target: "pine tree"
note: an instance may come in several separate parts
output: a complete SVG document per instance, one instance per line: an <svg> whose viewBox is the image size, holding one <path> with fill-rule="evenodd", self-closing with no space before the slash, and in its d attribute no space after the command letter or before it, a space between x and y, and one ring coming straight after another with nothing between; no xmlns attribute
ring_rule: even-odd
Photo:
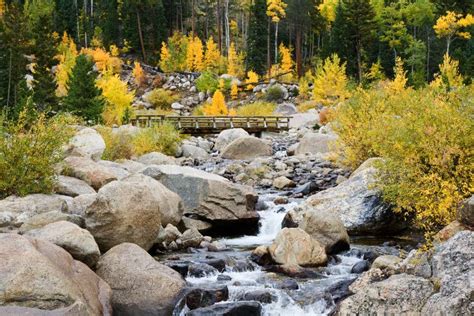
<svg viewBox="0 0 474 316"><path fill-rule="evenodd" d="M267 46L262 44L266 42L267 29L266 2L265 0L255 0L251 10L248 39L248 48L246 62L248 70L253 70L262 76L265 72L265 69L267 53Z"/></svg>
<svg viewBox="0 0 474 316"><path fill-rule="evenodd" d="M104 108L104 101L101 95L101 90L96 87L97 72L93 71L94 63L89 56L82 54L76 58L76 63L73 69L68 83L69 91L63 102L66 110L85 119L86 120L95 122L99 120Z"/></svg>

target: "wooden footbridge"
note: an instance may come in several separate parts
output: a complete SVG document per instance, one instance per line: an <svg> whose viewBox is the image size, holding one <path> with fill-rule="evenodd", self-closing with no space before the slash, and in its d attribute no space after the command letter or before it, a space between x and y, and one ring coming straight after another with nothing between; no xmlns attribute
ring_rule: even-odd
<svg viewBox="0 0 474 316"><path fill-rule="evenodd" d="M290 116L170 116L143 114L137 116L131 120L132 125L142 127L149 127L158 124L162 124L167 121L172 124L184 134L196 135L217 134L226 129L235 128L241 128L252 134L259 134L263 132L276 132L285 131L289 129Z"/></svg>

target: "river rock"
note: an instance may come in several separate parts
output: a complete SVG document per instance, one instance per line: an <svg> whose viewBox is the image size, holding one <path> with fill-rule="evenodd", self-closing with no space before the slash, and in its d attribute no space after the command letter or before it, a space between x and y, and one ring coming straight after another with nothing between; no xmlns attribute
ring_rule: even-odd
<svg viewBox="0 0 474 316"><path fill-rule="evenodd" d="M419 315L425 303L434 291L433 286L429 280L422 278L405 274L394 275L383 281L372 283L365 288L358 291L353 295L343 300L340 304L337 315Z"/></svg>
<svg viewBox="0 0 474 316"><path fill-rule="evenodd" d="M172 191L178 194L183 199L184 211L185 214L192 214L199 217L214 224L226 222L243 222L255 225L258 221L258 215L254 209L258 198L256 194L251 187L235 184L220 176L202 171L194 168L169 165L162 165L158 166L149 166L140 172L144 174L150 176L159 181Z"/></svg>
<svg viewBox="0 0 474 316"><path fill-rule="evenodd" d="M275 178L273 181L273 187L274 187L280 190L287 188L295 187L295 183L291 180L284 176L282 176Z"/></svg>
<svg viewBox="0 0 474 316"><path fill-rule="evenodd" d="M232 159L247 160L254 159L258 157L266 157L272 155L272 148L269 144L262 140L255 137L247 136L245 137L240 137L229 144L223 149L221 154L222 158L228 159Z"/></svg>
<svg viewBox="0 0 474 316"><path fill-rule="evenodd" d="M218 270L212 266L208 264L204 263L192 263L188 265L187 275L193 277L204 277L208 275L218 274Z"/></svg>
<svg viewBox="0 0 474 316"><path fill-rule="evenodd" d="M343 223L337 214L324 210L317 210L310 208L303 212L301 221L299 227L309 234L314 239L324 246L326 253L330 254L349 249L349 236L345 228Z"/></svg>
<svg viewBox="0 0 474 316"><path fill-rule="evenodd" d="M130 173L136 173L138 172L145 167L145 164L138 162L139 161L130 160L126 159L128 160L122 160L119 162L120 166L127 170Z"/></svg>
<svg viewBox="0 0 474 316"><path fill-rule="evenodd" d="M190 289L185 298L185 302L189 309L191 310L202 307L206 307L222 301L226 301L229 297L229 291L226 285L209 285L207 286L200 286L197 288Z"/></svg>
<svg viewBox="0 0 474 316"><path fill-rule="evenodd" d="M10 196L0 201L0 227L19 227L26 221L36 215L49 212L66 213L68 210L68 206L65 200L58 195L36 194L33 194L22 197Z"/></svg>
<svg viewBox="0 0 474 316"><path fill-rule="evenodd" d="M422 313L426 315L433 315L437 314L448 315L467 315L472 314L473 308L472 298L474 297L474 288L472 284L474 265L474 232L466 230L458 233L446 242L435 247L434 253L431 260L432 272L432 277L436 283L440 285L439 291L430 297L423 308Z"/></svg>
<svg viewBox="0 0 474 316"><path fill-rule="evenodd" d="M298 146L295 151L295 155L301 155L309 153L311 154L326 153L330 152L330 144L332 144L338 137L332 134L331 135L318 133L306 133L299 142Z"/></svg>
<svg viewBox="0 0 474 316"><path fill-rule="evenodd" d="M24 221L24 222L20 227L19 231L22 235L28 231L41 228L49 224L60 221L67 221L76 224L77 226L84 227L84 217L74 214L69 214L56 211L49 212L38 214L31 217Z"/></svg>
<svg viewBox="0 0 474 316"><path fill-rule="evenodd" d="M351 269L351 273L354 273L359 274L370 269L370 263L366 260L362 260L353 265Z"/></svg>
<svg viewBox="0 0 474 316"><path fill-rule="evenodd" d="M167 224L165 228L161 227L157 238L155 242L157 244L161 244L163 243L168 244L176 240L181 237L182 234L180 232L176 227L171 224Z"/></svg>
<svg viewBox="0 0 474 316"><path fill-rule="evenodd" d="M100 159L106 147L105 143L102 137L98 132L91 128L84 128L75 134L75 135L70 141L68 145L67 152L68 155L89 158L96 161Z"/></svg>
<svg viewBox="0 0 474 316"><path fill-rule="evenodd" d="M286 102L284 103L278 104L276 109L275 112L275 113L279 114L288 115L292 115L298 112L297 107L292 103Z"/></svg>
<svg viewBox="0 0 474 316"><path fill-rule="evenodd" d="M47 241L13 234L0 234L0 285L0 306L7 305L7 310L0 307L0 314L5 315L48 315L50 310L52 315L77 315L81 316L94 315L112 315L110 302L111 288L84 264L75 260L63 249ZM38 309L42 310L41 314Z"/></svg>
<svg viewBox="0 0 474 316"><path fill-rule="evenodd" d="M458 210L458 220L463 224L471 228L474 228L474 195L471 196L471 197L464 202L462 207Z"/></svg>
<svg viewBox="0 0 474 316"><path fill-rule="evenodd" d="M272 244L268 249L271 256L274 261L279 264L292 267L293 266L318 266L326 264L327 258L324 248L319 242L311 238L312 237L303 230L299 228L283 228L278 234Z"/></svg>
<svg viewBox="0 0 474 316"><path fill-rule="evenodd" d="M97 163L107 168L111 174L112 173L118 180L125 178L130 175L130 172L124 167L119 163L111 161L103 160L99 160Z"/></svg>
<svg viewBox="0 0 474 316"><path fill-rule="evenodd" d="M93 235L102 251L106 251L114 246L124 242L132 242L147 250L150 249L154 242L161 226L161 211L162 199L167 198L159 193L165 190L160 183L149 177L140 174L136 174L123 180L111 182L100 189L94 202L87 208L85 213L86 221L85 220L86 227Z"/></svg>
<svg viewBox="0 0 474 316"><path fill-rule="evenodd" d="M107 167L103 166L92 160L88 158L82 157L67 157L64 161L65 166L64 166L62 171L63 175L74 177L82 180L92 187L97 190L106 184L117 179L113 172L110 171Z"/></svg>
<svg viewBox="0 0 474 316"><path fill-rule="evenodd" d="M112 305L114 310L114 314L121 315L171 315L180 293L184 288L185 282L179 273L161 264L157 261L144 250L135 244L127 243L123 243L116 246L111 249L101 257L97 265L97 269L96 273L108 283L112 289Z"/></svg>
<svg viewBox="0 0 474 316"><path fill-rule="evenodd" d="M409 253L405 259L395 267L398 267L400 272L422 277L427 278L431 278L432 272L429 255L426 251L418 250L414 250Z"/></svg>
<svg viewBox="0 0 474 316"><path fill-rule="evenodd" d="M182 156L185 157L189 157L195 159L200 159L204 160L209 158L209 155L206 150L203 149L199 147L192 145L186 144L181 146L182 152Z"/></svg>
<svg viewBox="0 0 474 316"><path fill-rule="evenodd" d="M377 170L374 166L375 161L380 159L372 158L363 163L351 176L350 178L337 186L320 192L310 197L305 201L306 207L311 208L316 212L325 211L338 215L350 235L377 234L386 234L390 232L399 231L408 225L401 217L393 213L391 206L383 202L380 190L372 187L374 183Z"/></svg>
<svg viewBox="0 0 474 316"><path fill-rule="evenodd" d="M392 271L396 270L398 265L401 263L402 259L396 256L392 255L382 255L378 257L377 257L372 264L372 268L377 269L388 269Z"/></svg>
<svg viewBox="0 0 474 316"><path fill-rule="evenodd" d="M205 231L211 228L212 226L212 224L208 222L193 218L187 217L188 216L183 216L182 219L182 225L183 225L185 229L196 228L199 232Z"/></svg>
<svg viewBox="0 0 474 316"><path fill-rule="evenodd" d="M187 313L186 312L186 316L205 316L216 315L249 316L260 316L262 313L262 307L260 303L252 301L242 301L240 302L233 302L217 304L207 307L195 309Z"/></svg>
<svg viewBox="0 0 474 316"><path fill-rule="evenodd" d="M188 229L182 234L180 238L184 248L190 247L198 247L202 241L203 237L201 233L195 228L192 228Z"/></svg>
<svg viewBox="0 0 474 316"><path fill-rule="evenodd" d="M221 151L228 145L235 140L241 137L248 137L249 135L244 129L240 128L236 128L234 129L229 129L221 131L217 137L216 140L214 147L217 150Z"/></svg>
<svg viewBox="0 0 474 316"><path fill-rule="evenodd" d="M100 256L100 251L92 235L86 230L72 223L65 221L56 221L58 222L51 223L41 228L28 231L25 235L32 237L48 241L61 247L70 253L75 259L85 263L90 267L94 267Z"/></svg>
<svg viewBox="0 0 474 316"><path fill-rule="evenodd" d="M147 165L155 164L156 165L176 165L178 164L175 158L158 152L152 152L141 156L136 160L140 163Z"/></svg>
<svg viewBox="0 0 474 316"><path fill-rule="evenodd" d="M85 182L79 179L72 177L65 176L59 175L55 187L55 191L56 193L73 197L84 194L90 194L95 193L95 190L89 185Z"/></svg>

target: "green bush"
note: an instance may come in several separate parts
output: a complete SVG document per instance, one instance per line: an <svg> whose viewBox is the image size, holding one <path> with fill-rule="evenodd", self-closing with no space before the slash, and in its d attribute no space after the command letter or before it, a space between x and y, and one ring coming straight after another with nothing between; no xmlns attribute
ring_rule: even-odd
<svg viewBox="0 0 474 316"><path fill-rule="evenodd" d="M170 124L166 123L162 125L158 125L148 128L143 128L136 132L120 131L122 132L114 131L108 127L101 127L97 129L103 138L106 144L106 150L105 150L102 158L108 160L130 159L135 156L139 156L151 152L161 152L168 155L174 155L182 139L182 137L178 131Z"/></svg>
<svg viewBox="0 0 474 316"><path fill-rule="evenodd" d="M279 85L274 85L270 87L267 90L265 97L268 101L278 101L283 99L284 97L284 92L281 86Z"/></svg>
<svg viewBox="0 0 474 316"><path fill-rule="evenodd" d="M269 116L274 115L274 112L276 108L276 104L268 102L266 102L258 101L258 102L246 104L236 109L237 115L242 116Z"/></svg>
<svg viewBox="0 0 474 316"><path fill-rule="evenodd" d="M34 193L52 193L55 181L55 165L63 159L63 147L73 135L75 131L68 125L74 121L68 116L56 116L49 119L43 114L39 114L32 120L28 119L24 111L16 123L10 122L3 122L0 132L0 199L10 195L22 196Z"/></svg>
<svg viewBox="0 0 474 316"><path fill-rule="evenodd" d="M172 103L173 103L179 100L179 96L178 96L174 94L170 91L158 88L153 90L147 95L146 100L148 102L156 109L166 110L170 110L171 108Z"/></svg>
<svg viewBox="0 0 474 316"><path fill-rule="evenodd" d="M219 85L219 81L216 75L211 72L204 72L196 79L195 83L197 90L201 92L208 92L208 90L211 94L213 93L218 89Z"/></svg>

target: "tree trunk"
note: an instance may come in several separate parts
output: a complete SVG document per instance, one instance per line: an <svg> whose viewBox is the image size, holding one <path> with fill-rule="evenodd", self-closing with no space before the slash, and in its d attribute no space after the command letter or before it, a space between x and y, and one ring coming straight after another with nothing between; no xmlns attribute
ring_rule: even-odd
<svg viewBox="0 0 474 316"><path fill-rule="evenodd" d="M141 47L143 59L145 63L147 62L146 53L144 45L143 36L141 26L141 21L139 11L137 7L136 11L137 21L138 33Z"/></svg>
<svg viewBox="0 0 474 316"><path fill-rule="evenodd" d="M277 61L278 59L278 28L279 24L277 21L275 24L275 59L274 59L276 64Z"/></svg>
<svg viewBox="0 0 474 316"><path fill-rule="evenodd" d="M228 55L230 44L230 28L229 23L230 25L229 18L229 0L225 0L225 13L224 17L225 21L225 39L226 51Z"/></svg>
<svg viewBox="0 0 474 316"><path fill-rule="evenodd" d="M362 82L362 73L361 56L361 48L359 43L358 42L356 49L357 59L358 75L358 79L359 83Z"/></svg>
<svg viewBox="0 0 474 316"><path fill-rule="evenodd" d="M297 73L298 77L304 76L303 75L302 54L301 48L302 36L302 32L301 28L298 27L296 30L296 59Z"/></svg>
<svg viewBox="0 0 474 316"><path fill-rule="evenodd" d="M218 38L218 45L220 54L222 54L222 32L221 23L221 19L220 10L221 12L220 5L220 0L218 0L217 3L217 20Z"/></svg>
<svg viewBox="0 0 474 316"><path fill-rule="evenodd" d="M192 9L191 7L192 13L191 25L192 27L192 33L191 33L194 38L195 34L195 7L194 9L195 4L195 0L192 0L191 3Z"/></svg>
<svg viewBox="0 0 474 316"><path fill-rule="evenodd" d="M270 39L271 26L271 20L272 19L268 18L268 22L267 39L267 70L269 78L271 75L271 50L270 44L271 38Z"/></svg>

